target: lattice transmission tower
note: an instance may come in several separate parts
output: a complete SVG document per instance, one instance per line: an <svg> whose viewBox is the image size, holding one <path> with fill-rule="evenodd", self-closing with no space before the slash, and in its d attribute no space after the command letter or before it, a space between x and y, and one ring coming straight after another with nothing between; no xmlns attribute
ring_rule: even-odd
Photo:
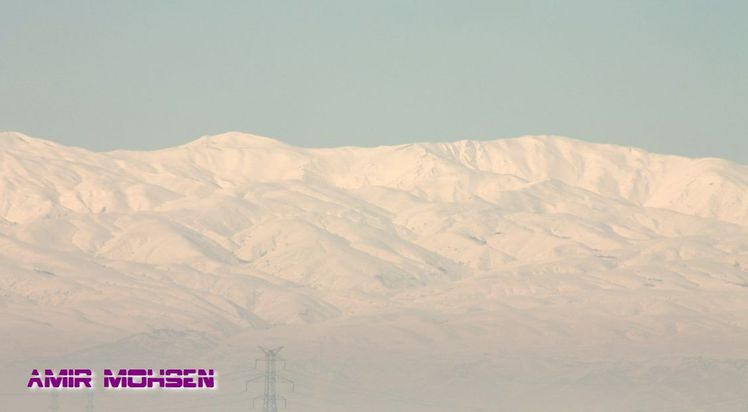
<svg viewBox="0 0 748 412"><path fill-rule="evenodd" d="M264 362L265 366L265 373L251 379L246 382L245 390L248 390L249 384L255 381L264 380L264 393L252 399L252 407L254 410L257 400L262 400L262 412L278 412L278 401L282 401L284 409L287 403L285 397L277 393L276 385L279 380L291 386L291 391L294 391L294 382L278 373L277 363L282 363L284 370L286 364L285 360L280 357L279 353L284 347L279 347L271 349L267 349L263 347L258 347L266 356L255 360L255 370L260 362Z"/></svg>

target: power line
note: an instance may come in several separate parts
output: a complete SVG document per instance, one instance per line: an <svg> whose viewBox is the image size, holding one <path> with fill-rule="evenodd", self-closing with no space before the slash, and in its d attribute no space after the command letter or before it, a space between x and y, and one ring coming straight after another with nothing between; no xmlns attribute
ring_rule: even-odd
<svg viewBox="0 0 748 412"><path fill-rule="evenodd" d="M245 391L248 387L249 383L263 379L264 383L264 393L252 399L252 407L255 408L255 403L258 399L262 399L262 412L278 412L278 400L282 401L285 408L287 399L277 393L276 384L279 380L291 385L291 392L294 388L293 381L281 375L277 371L277 363L282 363L285 369L285 361L278 354L284 347L279 347L271 349L267 349L263 347L258 348L265 354L264 358L259 358L255 360L255 370L260 362L265 362L265 373L249 380L246 382Z"/></svg>

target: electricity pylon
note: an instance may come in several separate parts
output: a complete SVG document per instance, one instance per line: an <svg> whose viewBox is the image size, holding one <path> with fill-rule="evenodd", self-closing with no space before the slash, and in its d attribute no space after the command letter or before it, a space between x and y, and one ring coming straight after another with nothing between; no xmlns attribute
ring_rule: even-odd
<svg viewBox="0 0 748 412"><path fill-rule="evenodd" d="M295 390L293 381L277 373L277 363L282 363L285 370L285 361L278 354L284 347L279 347L271 349L267 349L263 347L258 348L265 354L264 358L259 358L255 360L255 370L260 362L265 362L265 373L246 381L245 390L248 390L249 383L262 379L264 379L264 393L252 399L252 408L255 409L255 403L258 399L262 399L262 412L278 412L278 400L283 401L283 407L286 407L286 398L281 395L277 394L276 385L277 381L280 380L291 385L291 391Z"/></svg>

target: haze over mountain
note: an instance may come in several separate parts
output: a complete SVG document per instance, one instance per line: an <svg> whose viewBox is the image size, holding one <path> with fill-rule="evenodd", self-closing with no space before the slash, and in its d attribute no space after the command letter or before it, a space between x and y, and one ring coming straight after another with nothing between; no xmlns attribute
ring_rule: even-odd
<svg viewBox="0 0 748 412"><path fill-rule="evenodd" d="M120 151L96 153L6 131L0 134L0 321L6 336L0 343L6 364L45 359L81 363L128 359L199 359L225 365L230 374L251 367L254 347L267 341L286 344L302 390L294 401L310 410L549 410L680 410L745 410L748 383L748 166L713 158L695 159L648 153L640 149L588 143L561 137L535 136L486 141L317 149L294 147L272 139L235 132L201 138L183 146L149 152ZM18 403L35 401L19 394ZM407 364L412 373L396 372ZM357 384L370 391L350 390Z"/></svg>

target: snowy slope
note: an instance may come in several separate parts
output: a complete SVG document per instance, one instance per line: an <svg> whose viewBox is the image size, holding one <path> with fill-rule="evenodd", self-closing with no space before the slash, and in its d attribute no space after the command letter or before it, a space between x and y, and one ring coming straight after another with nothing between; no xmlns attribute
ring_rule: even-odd
<svg viewBox="0 0 748 412"><path fill-rule="evenodd" d="M90 347L94 355L116 357L118 343L166 339L160 330L188 331L198 347L207 341L239 346L248 339L292 341L314 354L311 344L347 348L353 353L374 342L436 369L422 380L426 386L454 364L427 362L428 356L455 355L464 344L486 353L532 350L543 355L562 352L576 359L595 352L602 362L612 353L632 362L647 351L666 353L676 346L684 357L705 353L739 360L748 354L748 239L748 167L717 159L693 159L647 153L639 149L588 143L560 137L534 136L497 140L320 149L294 147L272 139L240 133L204 137L183 146L149 152L118 151L99 154L9 132L0 134L0 320L8 338L0 341L0 349L8 361L60 353L61 342L73 352ZM493 358L471 373L488 375L510 366ZM434 347L420 361L408 355L424 344ZM415 403L402 410L420 410Z"/></svg>

